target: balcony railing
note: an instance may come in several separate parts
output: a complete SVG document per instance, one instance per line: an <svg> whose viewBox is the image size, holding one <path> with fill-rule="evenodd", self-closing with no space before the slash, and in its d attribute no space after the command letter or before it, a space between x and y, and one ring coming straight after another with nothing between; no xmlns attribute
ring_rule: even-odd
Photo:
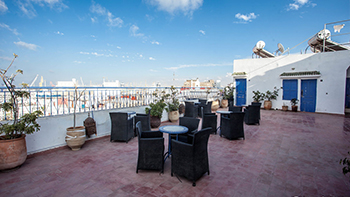
<svg viewBox="0 0 350 197"><path fill-rule="evenodd" d="M114 109L143 106L146 106L153 102L158 98L153 95L153 93L165 90L166 93L170 93L170 87L77 87L78 95L82 95L78 101L77 99L76 113L93 111ZM74 113L75 89L74 87L31 87L26 89L30 94L30 98L22 98L18 100L19 106L19 117L25 114L38 110L42 111L44 116L54 116ZM199 87L194 88L177 88L179 92L178 97L181 104L186 98L206 98L210 100L217 98L219 90L215 88ZM5 87L0 87L0 104L9 101L11 97L8 91ZM0 112L0 120L11 120L12 116L11 112L6 112L1 109Z"/></svg>

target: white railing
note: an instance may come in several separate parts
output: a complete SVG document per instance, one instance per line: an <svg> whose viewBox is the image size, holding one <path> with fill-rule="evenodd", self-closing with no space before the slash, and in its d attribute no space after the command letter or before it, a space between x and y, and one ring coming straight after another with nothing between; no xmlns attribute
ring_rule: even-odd
<svg viewBox="0 0 350 197"><path fill-rule="evenodd" d="M94 111L115 109L146 106L153 102L156 98L153 94L156 90L159 91L165 90L166 93L170 93L170 87L77 87L78 95L81 93L83 94L77 102L76 111L77 113ZM30 98L23 98L18 101L19 105L19 117L25 114L38 110L42 111L44 116L54 116L74 113L75 87L31 87L26 89L30 94ZM198 87L196 88L177 88L179 92L178 97L181 103L187 98L206 98L210 100L217 98L219 90L215 88ZM8 102L10 99L9 91L4 87L0 87L0 103ZM8 120L12 119L12 114L1 109L0 112L0 120Z"/></svg>

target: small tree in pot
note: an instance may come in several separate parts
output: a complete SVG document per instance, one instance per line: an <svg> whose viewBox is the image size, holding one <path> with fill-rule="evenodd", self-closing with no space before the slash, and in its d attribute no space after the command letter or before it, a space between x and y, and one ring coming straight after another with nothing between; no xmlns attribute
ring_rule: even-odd
<svg viewBox="0 0 350 197"><path fill-rule="evenodd" d="M18 100L21 98L27 98L30 96L29 92L22 90L29 85L27 84L22 84L23 88L20 90L15 90L16 86L14 85L15 77L19 74L23 74L23 70L17 70L16 73L8 77L7 74L15 59L19 56L13 53L14 57L7 69L0 69L0 75L11 97L9 102L3 102L0 106L5 112L11 112L12 116L12 120L9 120L13 123L0 123L0 134L5 134L0 136L0 170L4 170L14 168L21 165L25 162L27 155L26 143L25 138L26 134L31 134L35 132L40 130L40 126L36 121L39 116L42 115L42 111L36 111L32 113L28 113L19 118L19 109Z"/></svg>
<svg viewBox="0 0 350 197"><path fill-rule="evenodd" d="M297 112L298 110L298 105L297 107L298 101L298 99L294 98L292 100L291 98L291 102L290 100L292 106L292 110L293 112Z"/></svg>
<svg viewBox="0 0 350 197"><path fill-rule="evenodd" d="M266 100L267 98L267 102L265 99L264 103L264 108L268 110L270 110L272 108L272 104L271 100L275 100L277 99L279 88L278 90L275 86L274 89L272 92L268 90L267 92L266 90L265 97Z"/></svg>
<svg viewBox="0 0 350 197"><path fill-rule="evenodd" d="M178 91L174 86L171 86L170 91L171 89L171 94L168 94L166 95L168 99L170 96L170 100L171 101L167 102L167 106L166 110L168 113L169 120L172 122L177 122L177 121L179 118L179 100L176 98Z"/></svg>
<svg viewBox="0 0 350 197"><path fill-rule="evenodd" d="M228 84L224 89L222 102L221 103L221 107L225 108L228 107L229 103L229 100L233 106L233 96L235 87L233 87L233 84Z"/></svg>
<svg viewBox="0 0 350 197"><path fill-rule="evenodd" d="M160 126L161 122L162 115L165 108L167 104L165 103L165 99L167 96L164 90L163 91L159 91L158 88L152 95L156 97L154 102L149 105L149 107L146 107L145 110L146 113L150 113L151 117L151 127L153 128L157 128Z"/></svg>
<svg viewBox="0 0 350 197"><path fill-rule="evenodd" d="M253 100L252 105L258 105L260 108L261 104L261 101L263 101L265 97L265 94L261 92L258 90L256 91L252 91L254 95L253 94L253 98L252 96Z"/></svg>

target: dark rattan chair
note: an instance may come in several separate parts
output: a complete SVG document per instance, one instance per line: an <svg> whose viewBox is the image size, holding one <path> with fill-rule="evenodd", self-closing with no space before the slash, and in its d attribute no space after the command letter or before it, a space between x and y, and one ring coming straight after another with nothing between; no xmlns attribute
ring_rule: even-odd
<svg viewBox="0 0 350 197"><path fill-rule="evenodd" d="M227 111L238 112L242 112L242 106L229 106L229 110Z"/></svg>
<svg viewBox="0 0 350 197"><path fill-rule="evenodd" d="M194 104L196 103L189 101L185 101L185 112L184 116L187 117L191 117L196 118L198 115L198 106Z"/></svg>
<svg viewBox="0 0 350 197"><path fill-rule="evenodd" d="M245 108L245 116L244 120L246 124L260 124L259 119L260 121L260 106L254 105L249 105L249 106Z"/></svg>
<svg viewBox="0 0 350 197"><path fill-rule="evenodd" d="M123 141L128 142L133 136L134 138L133 120L133 117L130 117L128 113L124 112L110 112L111 126L111 130L110 141Z"/></svg>
<svg viewBox="0 0 350 197"><path fill-rule="evenodd" d="M196 181L206 173L210 174L209 170L208 149L207 150L208 145L208 141L210 134L211 130L210 128L206 128L194 133L193 143L190 144L174 140L172 140L172 147L171 170L171 177L174 174L185 177L193 182L193 186L196 186Z"/></svg>
<svg viewBox="0 0 350 197"><path fill-rule="evenodd" d="M136 127L138 134L138 157L136 173L138 173L138 169L145 170L161 170L162 174L164 170L164 142L163 133L158 131L142 131L141 121L140 121L136 123Z"/></svg>
<svg viewBox="0 0 350 197"><path fill-rule="evenodd" d="M143 131L150 131L151 129L150 118L150 114L140 114L138 112L134 118L134 120L135 126L134 124L135 132L135 136L137 136L136 125L137 122L141 121L141 127Z"/></svg>
<svg viewBox="0 0 350 197"><path fill-rule="evenodd" d="M221 117L222 119L221 123L222 121L220 136L224 136L229 139L232 140L232 139L245 138L244 135L244 128L243 121L244 123L245 112L233 112L228 115L228 117Z"/></svg>
<svg viewBox="0 0 350 197"><path fill-rule="evenodd" d="M180 117L179 120L179 124L180 126L184 126L188 128L188 132L183 134L179 134L178 136L178 140L185 142L192 141L192 136L188 136L198 131L198 127L199 125L200 119L188 117ZM175 139L176 135L174 135L173 134L172 139Z"/></svg>
<svg viewBox="0 0 350 197"><path fill-rule="evenodd" d="M261 104L263 103L257 102L251 102L251 105L258 106L260 107L258 108L261 108ZM261 119L260 110L259 111L259 119Z"/></svg>
<svg viewBox="0 0 350 197"><path fill-rule="evenodd" d="M201 116L203 117L202 120L202 128L212 127L211 128L211 133L215 133L216 135L217 131L217 115L214 113L205 113Z"/></svg>
<svg viewBox="0 0 350 197"><path fill-rule="evenodd" d="M198 110L199 114L199 115L202 119L202 114L209 113L213 112L211 111L212 101L210 101L205 104L204 105L200 104L200 109Z"/></svg>

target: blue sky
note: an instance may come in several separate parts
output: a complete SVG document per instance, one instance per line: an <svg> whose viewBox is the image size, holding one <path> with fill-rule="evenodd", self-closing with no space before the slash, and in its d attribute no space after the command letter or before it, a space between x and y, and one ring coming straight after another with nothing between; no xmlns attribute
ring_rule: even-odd
<svg viewBox="0 0 350 197"><path fill-rule="evenodd" d="M266 43L265 49L271 52L275 51L279 42L286 48L291 48L320 31L325 23L350 19L350 1L346 0L313 0L277 0L265 1L247 0L243 1L223 0L112 0L106 1L70 0L0 0L0 64L2 69L7 67L15 53L19 55L14 64L14 69L24 69L24 75L17 77L17 83L30 83L38 74L37 86L41 75L48 85L63 81L82 78L86 85L102 84L103 79L110 81L118 80L132 86L144 86L159 82L164 86L175 84L180 87L187 79L197 78L201 81L210 79L221 80L222 86L232 82L232 78L227 74L233 71L233 60L252 58L252 49L260 39ZM292 50L291 53L299 53L307 47L307 41Z"/></svg>

